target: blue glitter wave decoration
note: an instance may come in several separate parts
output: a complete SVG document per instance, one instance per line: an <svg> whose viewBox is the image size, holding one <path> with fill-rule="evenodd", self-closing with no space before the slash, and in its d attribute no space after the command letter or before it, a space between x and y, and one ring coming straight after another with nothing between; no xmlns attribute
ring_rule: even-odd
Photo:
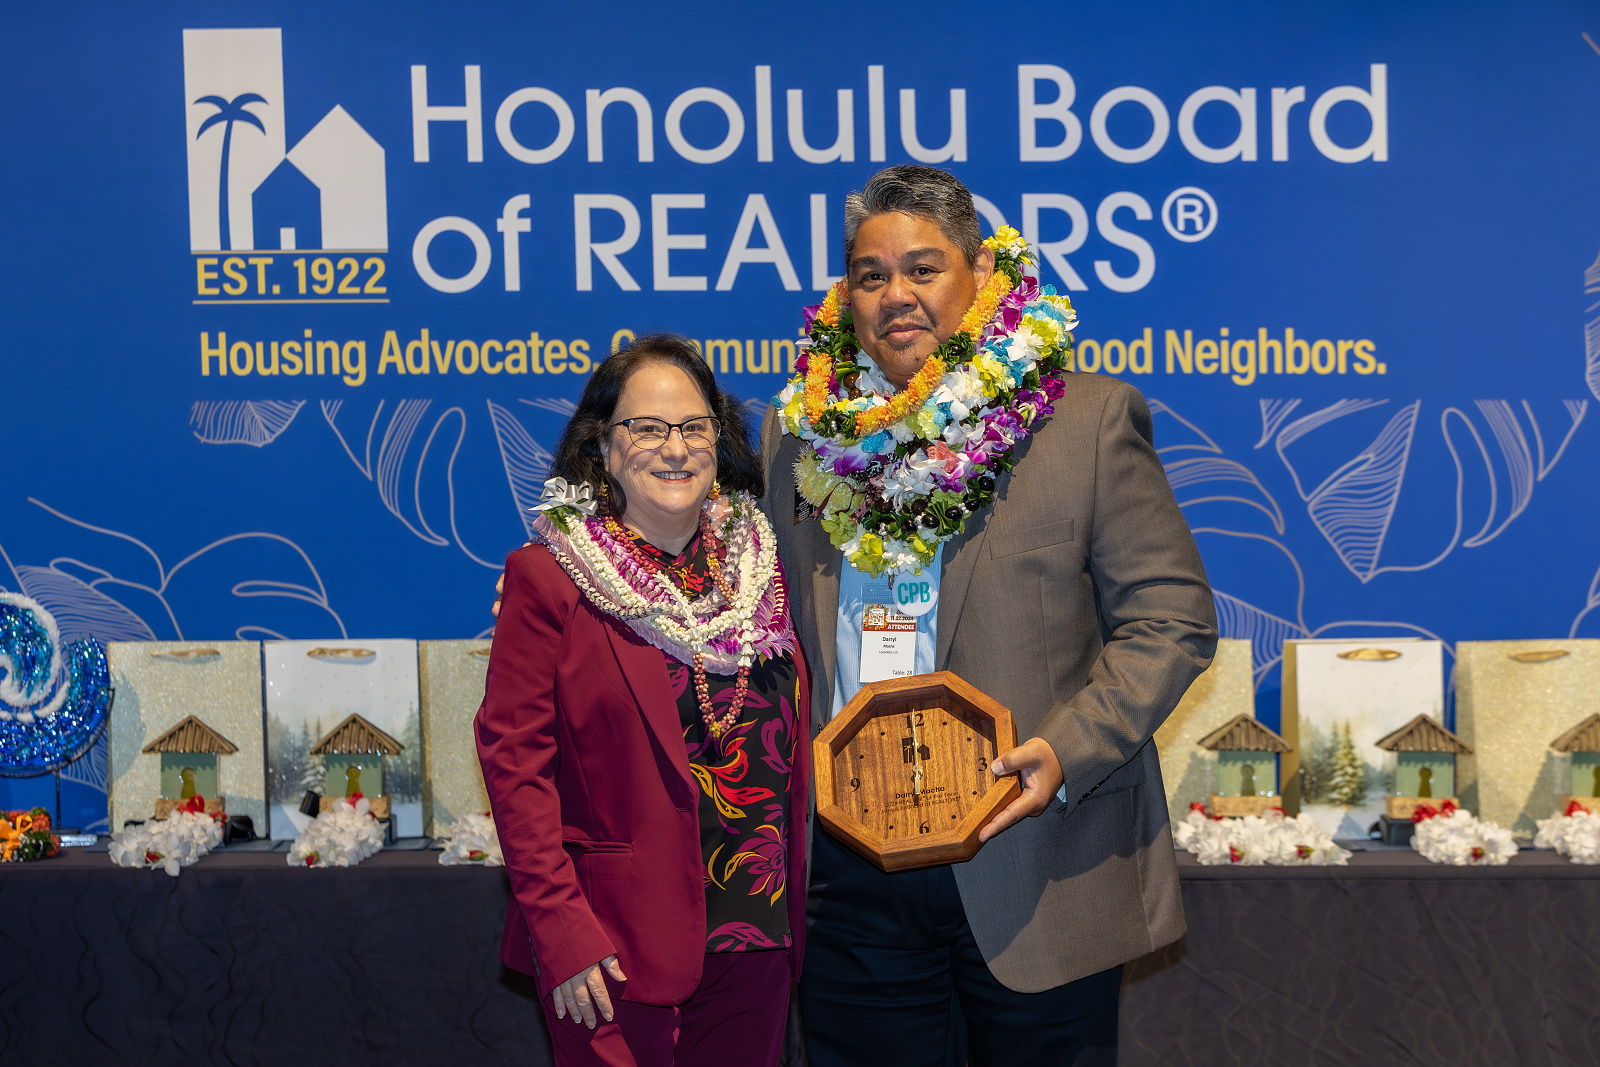
<svg viewBox="0 0 1600 1067"><path fill-rule="evenodd" d="M19 594L0 592L0 776L26 777L53 771L79 757L92 746L108 722L112 696L108 666L103 645L90 638L62 646L56 621L39 603Z"/></svg>

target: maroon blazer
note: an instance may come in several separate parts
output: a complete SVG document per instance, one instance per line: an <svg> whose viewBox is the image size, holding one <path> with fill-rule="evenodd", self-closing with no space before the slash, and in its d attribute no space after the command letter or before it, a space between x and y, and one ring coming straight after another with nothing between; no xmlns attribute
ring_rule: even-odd
<svg viewBox="0 0 1600 1067"><path fill-rule="evenodd" d="M658 1005L681 1004L700 983L707 933L698 809L700 788L690 774L676 698L670 688L664 654L588 602L544 545L528 545L510 554L482 705L475 720L477 746L512 889L501 954L506 966L535 976L539 995L614 953L627 976L620 999ZM791 968L798 975L804 929L805 841L809 760L808 676L797 649L801 702L790 791L786 889L791 929Z"/></svg>

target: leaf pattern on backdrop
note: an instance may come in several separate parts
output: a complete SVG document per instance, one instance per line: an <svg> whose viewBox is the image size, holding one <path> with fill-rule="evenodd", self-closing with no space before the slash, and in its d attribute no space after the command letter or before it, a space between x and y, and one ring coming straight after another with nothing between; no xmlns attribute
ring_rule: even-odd
<svg viewBox="0 0 1600 1067"><path fill-rule="evenodd" d="M1591 393L1595 398L1600 399L1600 253L1586 270L1584 276L1584 292L1588 304L1584 312L1588 317L1584 326L1585 348L1585 379Z"/></svg>
<svg viewBox="0 0 1600 1067"><path fill-rule="evenodd" d="M1290 406L1262 404L1263 434L1259 449L1269 440L1304 503L1308 516L1344 566L1364 584L1385 573L1422 571L1438 565L1459 548L1478 548L1495 540L1528 509L1537 487L1558 465L1587 413L1588 399L1563 400L1558 411L1541 416L1528 400L1483 399L1466 406L1446 405L1439 410L1437 436L1423 435L1422 400L1401 405L1365 444L1353 447L1337 441L1354 430L1353 417L1387 406L1390 401L1343 399L1289 421ZM1444 485L1451 505L1433 508L1406 524L1407 550L1391 549L1407 487ZM1424 443L1431 451L1419 470L1412 472Z"/></svg>
<svg viewBox="0 0 1600 1067"><path fill-rule="evenodd" d="M544 483L548 477L553 454L538 442L518 418L514 410L490 401L487 405L512 499L527 537L533 537L533 506L539 502ZM530 406L541 407L545 405L523 401Z"/></svg>
<svg viewBox="0 0 1600 1067"><path fill-rule="evenodd" d="M260 448L271 443L293 423L305 401L252 400L203 401L192 404L189 424L197 439L207 444L242 444Z"/></svg>
<svg viewBox="0 0 1600 1067"><path fill-rule="evenodd" d="M268 532L239 533L211 541L169 565L146 543L130 534L86 522L31 498L30 503L61 523L53 538L58 554L46 564L14 562L0 544L0 561L6 564L22 592L38 601L56 618L65 640L91 636L104 640L185 640L185 620L203 619L207 634L232 633L237 640L254 640L347 633L331 602L320 574L308 554L290 539Z"/></svg>
<svg viewBox="0 0 1600 1067"><path fill-rule="evenodd" d="M457 464L467 437L469 419L463 407L449 406L433 412L434 401L424 399L364 401L329 400L321 402L322 415L352 463L377 488L382 505L415 536L427 544L440 547L453 545L476 564L498 570L500 565L469 548L458 524ZM448 530L448 537L438 530L439 524Z"/></svg>

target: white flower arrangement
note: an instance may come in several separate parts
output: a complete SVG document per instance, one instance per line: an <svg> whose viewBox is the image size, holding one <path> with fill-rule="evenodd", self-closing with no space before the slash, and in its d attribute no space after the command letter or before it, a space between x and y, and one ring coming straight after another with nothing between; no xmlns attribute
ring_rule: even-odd
<svg viewBox="0 0 1600 1067"><path fill-rule="evenodd" d="M1537 832L1533 845L1538 848L1552 848L1575 864L1600 864L1600 815L1574 803L1565 812L1537 822Z"/></svg>
<svg viewBox="0 0 1600 1067"><path fill-rule="evenodd" d="M487 813L473 813L458 820L451 826L451 835L445 839L439 862L444 865L457 865L468 864L486 866L502 866L504 861L492 816Z"/></svg>
<svg viewBox="0 0 1600 1067"><path fill-rule="evenodd" d="M1184 820L1175 826L1174 841L1205 865L1234 864L1244 866L1272 865L1285 866L1311 866L1346 865L1351 853L1334 843L1331 837L1306 814L1291 818L1280 811L1270 811L1264 815L1239 818L1218 818L1209 816L1201 805L1195 805Z"/></svg>
<svg viewBox="0 0 1600 1067"><path fill-rule="evenodd" d="M177 877L183 867L190 866L221 843L223 832L221 822L202 812L174 811L166 818L127 828L113 835L108 846L108 855L119 866L162 870L170 876Z"/></svg>
<svg viewBox="0 0 1600 1067"><path fill-rule="evenodd" d="M287 860L290 866L313 868L354 866L379 851L383 843L383 829L371 814L369 802L363 797L353 802L347 801L319 814L291 844Z"/></svg>
<svg viewBox="0 0 1600 1067"><path fill-rule="evenodd" d="M1411 842L1412 848L1431 862L1460 866L1504 866L1518 850L1509 831L1491 822L1480 820L1469 811L1447 804L1441 813L1426 815L1416 824Z"/></svg>

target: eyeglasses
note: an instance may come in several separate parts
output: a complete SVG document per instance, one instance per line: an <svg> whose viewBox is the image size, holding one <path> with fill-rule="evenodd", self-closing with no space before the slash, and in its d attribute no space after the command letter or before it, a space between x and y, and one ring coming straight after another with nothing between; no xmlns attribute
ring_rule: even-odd
<svg viewBox="0 0 1600 1067"><path fill-rule="evenodd" d="M673 430L677 429L685 445L690 448L705 449L713 447L720 437L720 421L712 416L702 416L674 424L655 417L636 417L625 419L611 425L627 431L635 447L648 451L657 450L664 446Z"/></svg>

